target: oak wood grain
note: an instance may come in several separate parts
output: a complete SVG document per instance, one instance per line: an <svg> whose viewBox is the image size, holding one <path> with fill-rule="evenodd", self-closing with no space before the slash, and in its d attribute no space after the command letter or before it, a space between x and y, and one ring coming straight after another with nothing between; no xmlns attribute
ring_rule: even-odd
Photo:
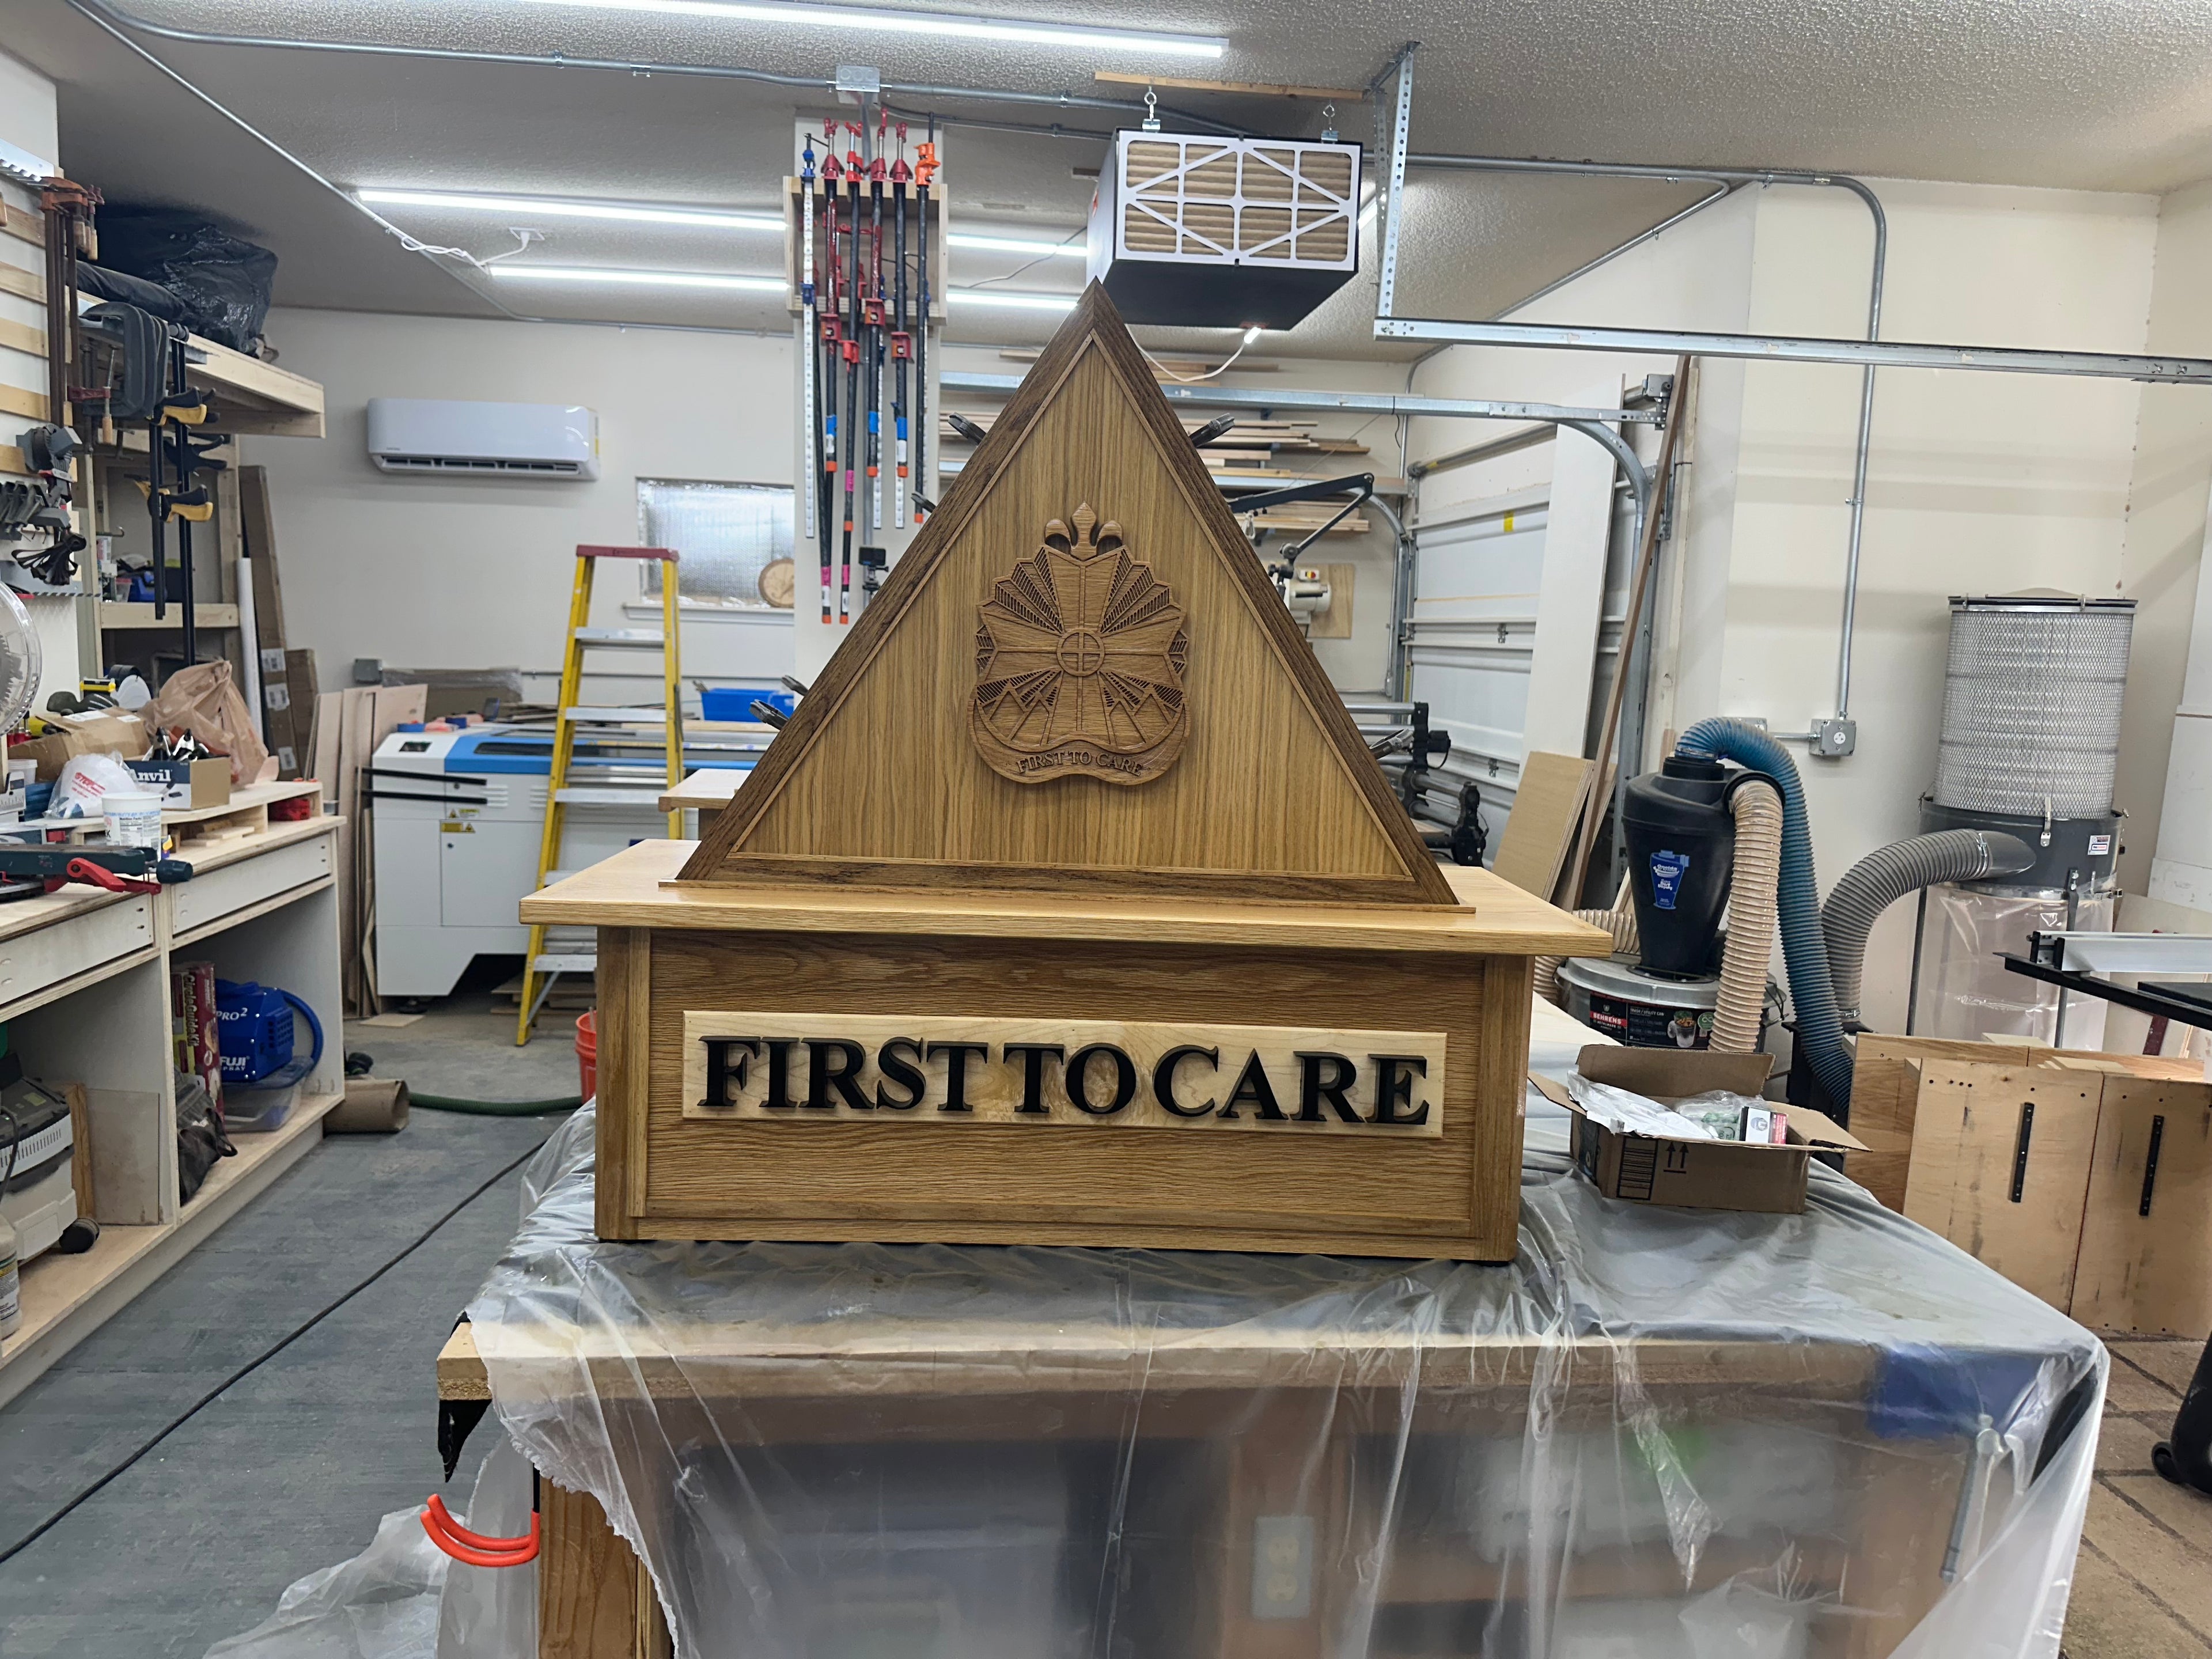
<svg viewBox="0 0 2212 1659"><path fill-rule="evenodd" d="M541 1544L538 1562L538 1659L652 1659L668 1651L665 1626L644 1568L629 1546L613 1531L597 1498L543 1481L540 1485Z"/></svg>
<svg viewBox="0 0 2212 1659"><path fill-rule="evenodd" d="M1320 906L1171 897L1104 899L1095 894L1037 894L945 890L915 892L861 889L678 883L672 879L698 842L644 841L520 902L522 921L707 932L756 932L1057 939L1076 945L1111 940L1261 946L1287 951L1370 950L1462 954L1605 956L1614 949L1610 935L1480 869L1452 867L1443 872L1455 902L1441 906Z"/></svg>
<svg viewBox="0 0 2212 1659"><path fill-rule="evenodd" d="M1449 890L1235 522L1103 289L1094 283L1000 416L976 454L728 808L720 813L682 873L687 882L719 882L754 857L829 859L834 866L779 866L779 879L851 881L850 864L867 862L877 884L931 882L927 865L968 866L959 880L975 884L991 870L1082 872L1090 882L1157 892L1162 872L1209 872L1255 896L1326 902L1332 895L1282 884L1280 878L1352 878L1365 902L1449 903ZM1028 787L996 775L977 751L967 726L975 672L977 610L1017 562L1036 552L1043 526L1087 503L1119 526L1130 547L1174 592L1187 615L1188 738L1171 770L1135 788L1079 777Z"/></svg>
<svg viewBox="0 0 2212 1659"><path fill-rule="evenodd" d="M1510 1259L1517 1242L1518 1124L1529 1011L1526 960L1346 951L1284 953L1244 948L1016 939L661 933L653 935L645 1056L644 1150L628 1176L631 1194L642 1168L645 1201L600 1228L603 1236L1082 1243ZM1431 1081L1443 1112L1443 1133L1420 1142L1133 1128L1106 1136L1074 1124L970 1130L920 1122L890 1133L862 1122L704 1121L685 1117L685 1015L720 1009L1234 1024L1275 1024L1292 1010L1323 1008L1346 1029L1393 1030L1412 1008L1447 1042L1445 1076ZM602 1091L602 1147L635 1136L635 1091ZM602 1170L601 1204L617 1188ZM1517 992L1518 1011L1492 1006Z"/></svg>

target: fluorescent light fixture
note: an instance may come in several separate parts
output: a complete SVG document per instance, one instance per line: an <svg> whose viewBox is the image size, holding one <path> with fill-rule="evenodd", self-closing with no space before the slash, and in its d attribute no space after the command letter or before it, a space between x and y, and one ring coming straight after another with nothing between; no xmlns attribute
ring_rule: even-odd
<svg viewBox="0 0 2212 1659"><path fill-rule="evenodd" d="M358 201L374 206L410 206L449 210L490 212L558 218L676 225L702 228L782 232L784 221L775 215L702 209L634 205L538 198L404 189L364 189L356 192Z"/></svg>
<svg viewBox="0 0 2212 1659"><path fill-rule="evenodd" d="M954 231L947 233L945 241L951 247L1039 256L1085 258L1086 248L1083 240L1062 243L988 234L980 234Z"/></svg>
<svg viewBox="0 0 2212 1659"><path fill-rule="evenodd" d="M916 35L1212 60L1224 57L1227 42L1221 38L1069 25L950 13L829 4L790 3L787 0L532 0L535 3L774 24L787 27Z"/></svg>
<svg viewBox="0 0 2212 1659"><path fill-rule="evenodd" d="M486 266L489 276L506 280L665 287L781 294L787 291L786 283L779 277L678 271L500 263Z"/></svg>
<svg viewBox="0 0 2212 1659"><path fill-rule="evenodd" d="M984 289L956 289L950 290L949 299L967 303L993 305L1006 307L1056 312L1073 310L1079 296L1015 291L1003 292Z"/></svg>

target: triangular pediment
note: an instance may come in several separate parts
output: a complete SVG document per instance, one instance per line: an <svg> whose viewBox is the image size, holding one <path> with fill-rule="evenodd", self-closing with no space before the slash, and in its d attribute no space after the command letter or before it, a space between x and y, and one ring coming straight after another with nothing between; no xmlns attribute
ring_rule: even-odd
<svg viewBox="0 0 2212 1659"><path fill-rule="evenodd" d="M1237 525L1104 291L1094 283L1027 376L940 505L684 870L683 880L1202 895L1281 900L1454 903L1451 891Z"/></svg>

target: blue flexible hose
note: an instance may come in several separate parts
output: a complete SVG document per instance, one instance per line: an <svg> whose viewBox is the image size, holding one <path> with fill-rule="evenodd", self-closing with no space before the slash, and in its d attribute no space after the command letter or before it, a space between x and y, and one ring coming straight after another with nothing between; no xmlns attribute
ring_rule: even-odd
<svg viewBox="0 0 2212 1659"><path fill-rule="evenodd" d="M1675 750L1680 755L1732 760L1771 776L1778 783L1784 805L1784 829L1778 892L1778 919L1796 1024L1796 1041L1805 1047L1811 1066L1830 1098L1839 1122L1847 1120L1852 1079L1852 1065L1834 992L1822 928L1808 815L1799 775L1790 754L1768 733L1735 720L1717 718L1698 721L1681 735Z"/></svg>

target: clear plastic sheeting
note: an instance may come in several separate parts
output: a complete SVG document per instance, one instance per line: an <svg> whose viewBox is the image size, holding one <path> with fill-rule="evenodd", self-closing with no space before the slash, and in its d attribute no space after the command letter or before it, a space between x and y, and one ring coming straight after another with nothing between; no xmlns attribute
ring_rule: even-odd
<svg viewBox="0 0 2212 1659"><path fill-rule="evenodd" d="M776 1659L1164 1659L1170 1656L1705 1659L2055 1656L2087 1496L2107 1361L2089 1334L1819 1165L1804 1214L1773 1217L1611 1204L1570 1169L1555 1123L1531 1119L1513 1266L1007 1248L599 1243L592 1237L588 1108L541 1156L530 1183L543 1196L470 1311L501 1423L550 1481L594 1495L647 1565L680 1655Z"/></svg>
<svg viewBox="0 0 2212 1659"><path fill-rule="evenodd" d="M288 1588L273 1615L252 1630L214 1644L205 1659L537 1659L536 1569L482 1569L453 1563L433 1544L422 1525L419 1508L386 1514L369 1546L357 1557L308 1576ZM481 1531L510 1536L527 1529L533 1489L531 1467L510 1443L501 1441L484 1457L463 1521Z"/></svg>
<svg viewBox="0 0 2212 1659"><path fill-rule="evenodd" d="M2068 905L2063 897L2007 896L1943 884L1929 889L1922 947L1922 975L1914 1032L1920 1036L1970 1040L2006 1036L2074 1048L2101 1048L2108 1004L2081 994L2066 996L2063 1042L2058 1030L2059 988L2008 971L1998 954L2025 955L2030 933L2068 928ZM2072 927L2083 931L2110 931L2114 927L2118 900L2110 895L2081 899Z"/></svg>

